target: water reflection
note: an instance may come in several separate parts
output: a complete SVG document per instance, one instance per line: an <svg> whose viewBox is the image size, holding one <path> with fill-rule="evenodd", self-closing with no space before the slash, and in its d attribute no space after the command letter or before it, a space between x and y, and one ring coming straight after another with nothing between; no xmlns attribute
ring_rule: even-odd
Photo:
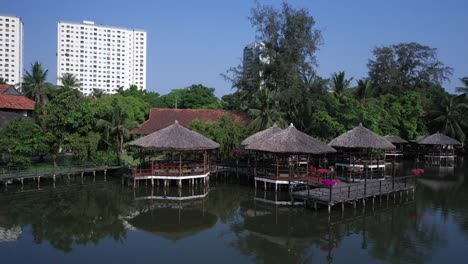
<svg viewBox="0 0 468 264"><path fill-rule="evenodd" d="M278 263L316 262L373 261L422 263L439 262L450 256L452 261L463 261L463 256L453 252L461 252L468 239L468 184L464 179L467 168L463 162L454 168L426 168L426 173L419 178L415 198L404 196L396 201L378 200L374 206L346 207L345 211L333 210L330 215L324 210L314 211L306 208L281 205L288 200L288 196L276 195L272 192L257 192L251 187L237 183L226 183L212 181L208 187L197 186L182 189L142 186L136 190L121 186L119 180L86 185L67 186L49 190L45 184L42 191L15 192L12 188L0 194L0 254L8 241L23 241L30 238L35 244L47 246L49 242L53 249L49 254L65 257L73 254L59 255L60 251L85 255L75 248L82 247L99 255L99 245L104 242L114 246L138 248L144 243L150 243L157 248L163 248L173 255L179 255L176 249L165 248L166 243L184 245L184 248L198 248L183 256L188 260L196 254L210 256L215 245L221 253L229 255L228 261L235 262L249 260L257 262ZM147 260L153 259L157 253L150 251L138 251L138 255ZM403 164L398 170L410 170L414 165ZM119 261L118 257L109 256L110 261ZM29 242L16 244L20 249ZM200 243L212 245L200 248Z"/></svg>

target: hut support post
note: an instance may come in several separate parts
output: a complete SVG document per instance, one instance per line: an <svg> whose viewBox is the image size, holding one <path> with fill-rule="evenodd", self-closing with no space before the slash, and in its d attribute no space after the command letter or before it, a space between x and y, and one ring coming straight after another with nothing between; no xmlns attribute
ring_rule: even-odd
<svg viewBox="0 0 468 264"><path fill-rule="evenodd" d="M179 152L179 176L182 176L182 161L181 152Z"/></svg>
<svg viewBox="0 0 468 264"><path fill-rule="evenodd" d="M277 155L276 157L276 177L277 181L279 177L279 160Z"/></svg>

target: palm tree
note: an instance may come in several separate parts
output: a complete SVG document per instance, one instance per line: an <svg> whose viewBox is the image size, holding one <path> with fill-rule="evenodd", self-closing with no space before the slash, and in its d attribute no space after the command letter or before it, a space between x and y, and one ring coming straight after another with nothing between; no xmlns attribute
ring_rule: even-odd
<svg viewBox="0 0 468 264"><path fill-rule="evenodd" d="M345 99L348 92L349 87L350 89L350 84L353 79L354 78L346 79L345 77L345 73L346 72L342 71L337 73L332 73L330 83L331 81L331 90L337 99L341 101L341 100Z"/></svg>
<svg viewBox="0 0 468 264"><path fill-rule="evenodd" d="M104 94L104 90L97 88L93 88L92 97L95 99L101 98ZM120 89L119 90L120 92Z"/></svg>
<svg viewBox="0 0 468 264"><path fill-rule="evenodd" d="M4 78L0 77L0 84L6 84L6 82Z"/></svg>
<svg viewBox="0 0 468 264"><path fill-rule="evenodd" d="M461 79L459 80L463 83L464 87L458 87L456 88L456 92L461 93L463 95L467 95L468 93L468 77L459 78Z"/></svg>
<svg viewBox="0 0 468 264"><path fill-rule="evenodd" d="M439 104L436 109L429 111L429 116L431 120L430 124L439 129L440 131L448 136L452 137L464 142L466 137L466 132L468 129L468 124L466 118L466 113L468 113L468 104L462 101L462 96L460 95L458 96L448 95L441 99Z"/></svg>
<svg viewBox="0 0 468 264"><path fill-rule="evenodd" d="M74 89L79 88L83 85L79 82L81 81L73 74L71 73L63 73L61 77L59 78L62 84L63 88L68 89Z"/></svg>
<svg viewBox="0 0 468 264"><path fill-rule="evenodd" d="M362 80L358 80L358 84L356 88L355 93L356 98L360 100L364 105L367 105L367 100L371 98L373 96L374 92L374 86L372 82L368 79L360 79Z"/></svg>
<svg viewBox="0 0 468 264"><path fill-rule="evenodd" d="M35 62L35 63L31 65L31 72L26 71L26 73L23 79L22 91L26 96L35 101L36 110L44 111L47 101L48 97L47 96L49 85L46 81L48 70L44 71L42 66L39 62ZM44 128L44 123L42 123L42 127ZM38 118L36 115L36 121ZM45 115L44 112L41 114Z"/></svg>
<svg viewBox="0 0 468 264"><path fill-rule="evenodd" d="M276 121L280 126L285 124L284 115L280 110L279 102L274 95L268 88L263 88L253 95L253 101L251 105L248 110L248 112L253 119L252 124L256 131L262 130L272 126Z"/></svg>
<svg viewBox="0 0 468 264"><path fill-rule="evenodd" d="M110 142L113 141L118 144L115 149L116 149L117 158L121 156L119 155L124 152L124 141L129 138L129 130L136 127L137 123L129 119L127 114L115 100L112 104L114 108L112 112L109 117L108 115L108 120L103 119L99 119L96 124L96 126L98 129L103 131L103 139L109 146L113 143Z"/></svg>

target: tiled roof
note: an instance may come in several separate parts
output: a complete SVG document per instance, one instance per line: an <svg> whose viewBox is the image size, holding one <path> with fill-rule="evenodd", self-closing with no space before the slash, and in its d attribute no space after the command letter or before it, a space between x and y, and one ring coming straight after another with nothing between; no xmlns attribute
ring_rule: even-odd
<svg viewBox="0 0 468 264"><path fill-rule="evenodd" d="M1 94L0 95L0 109L7 109L28 110L34 110L35 106L35 102L32 100L24 96L2 94Z"/></svg>
<svg viewBox="0 0 468 264"><path fill-rule="evenodd" d="M6 90L12 86L13 85L7 84L0 84L0 94L1 94L6 91Z"/></svg>
<svg viewBox="0 0 468 264"><path fill-rule="evenodd" d="M137 128L129 132L132 134L142 134L147 135L173 124L177 120L179 124L187 128L193 120L198 119L204 121L218 121L224 114L229 113L234 115L238 121L244 122L248 119L243 115L239 114L232 111L222 110L200 109L180 109L158 108L151 108L150 111L149 119L147 120Z"/></svg>

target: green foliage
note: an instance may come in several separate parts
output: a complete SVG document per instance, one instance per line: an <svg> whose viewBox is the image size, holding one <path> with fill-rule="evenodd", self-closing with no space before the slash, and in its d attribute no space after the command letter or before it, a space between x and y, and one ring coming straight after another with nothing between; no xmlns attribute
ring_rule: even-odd
<svg viewBox="0 0 468 264"><path fill-rule="evenodd" d="M204 122L199 120L195 120L190 124L189 128L211 139L220 144L219 156L224 159L230 158L234 156L233 150L239 147L242 140L246 138L249 133L248 128L243 124L235 120L235 119L232 115L226 114L217 122Z"/></svg>
<svg viewBox="0 0 468 264"><path fill-rule="evenodd" d="M127 88L126 90L120 89L117 94L124 96L122 97L131 97L140 99L147 103L150 107L154 107L163 108L167 107L166 103L163 101L158 93L154 92L147 91L139 89L136 85L131 85L128 90Z"/></svg>
<svg viewBox="0 0 468 264"><path fill-rule="evenodd" d="M72 135L85 136L93 128L96 121L96 117L98 110L93 104L89 98L79 97L71 90L65 90L47 103L47 113L46 120L47 128L61 148L69 149L69 145L73 139Z"/></svg>
<svg viewBox="0 0 468 264"><path fill-rule="evenodd" d="M45 135L40 126L36 125L34 122L27 120L14 120L7 123L0 131L0 152L3 154L1 158L5 159L8 165L28 165L31 161L31 157L46 155L48 147L46 141Z"/></svg>
<svg viewBox="0 0 468 264"><path fill-rule="evenodd" d="M442 129L439 131L462 142L464 142L466 138L466 132L468 129L468 122L466 114L468 113L468 102L467 104L463 95L456 96L450 95L440 98L439 105L429 112L429 123L431 130Z"/></svg>
<svg viewBox="0 0 468 264"><path fill-rule="evenodd" d="M101 135L95 132L91 132L84 136L80 136L79 134L74 134L70 136L70 141L69 148L75 155L79 160L85 161L90 160L94 160L97 158L98 148L99 142L101 138Z"/></svg>
<svg viewBox="0 0 468 264"><path fill-rule="evenodd" d="M420 43L411 42L375 48L373 51L374 59L369 60L368 64L370 80L376 85L378 94L382 94L391 93L396 95L404 91L413 90L424 88L427 83L432 84L439 85L451 76L453 69L444 65L437 57L437 50L433 48L419 44Z"/></svg>
<svg viewBox="0 0 468 264"><path fill-rule="evenodd" d="M120 107L126 115L128 119L136 122L141 123L145 121L149 113L150 106L145 100L140 97L129 96L125 96L120 94L114 95L103 95L99 100L95 102L96 106L100 111L97 116L102 119L105 118L110 117L113 113L116 106Z"/></svg>
<svg viewBox="0 0 468 264"><path fill-rule="evenodd" d="M181 89L174 89L169 93L165 95L161 96L161 100L166 106L170 108L189 109L220 109L221 107L220 101L214 94L215 89L206 87L200 84L196 85L195 84L188 87Z"/></svg>

